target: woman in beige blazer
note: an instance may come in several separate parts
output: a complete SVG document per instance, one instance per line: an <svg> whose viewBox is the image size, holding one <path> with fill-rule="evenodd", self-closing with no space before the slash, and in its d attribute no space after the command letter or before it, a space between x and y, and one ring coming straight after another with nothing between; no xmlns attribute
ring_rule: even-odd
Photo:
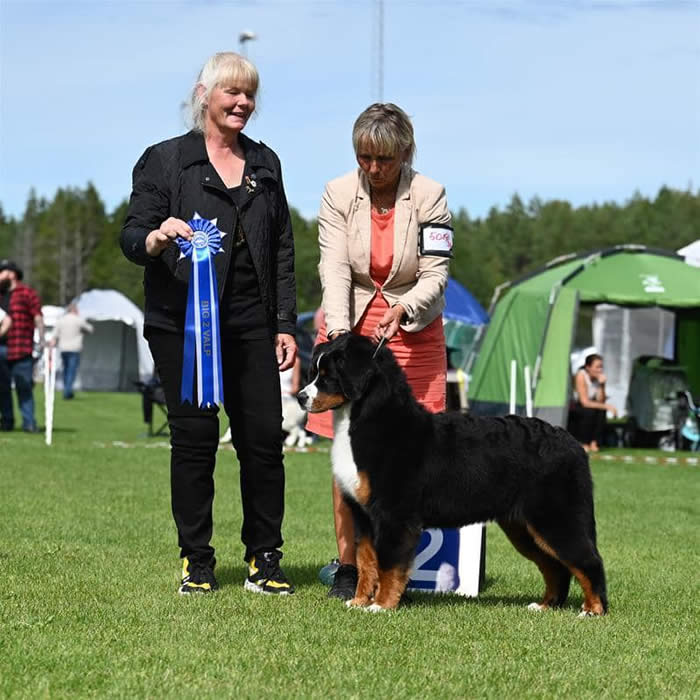
<svg viewBox="0 0 700 700"><path fill-rule="evenodd" d="M444 187L413 170L411 165L415 151L413 129L409 118L398 106L389 103L372 105L359 116L353 128L353 144L359 168L328 183L323 194L319 217L320 272L326 325L319 330L318 343L344 332L353 332L379 340L384 336L405 373L416 397L428 410L439 411L445 408L446 378L446 349L441 317L452 246L452 232ZM333 489L335 527L339 556L339 564L329 596L346 600L353 597L357 580L354 533L351 513L335 483ZM331 413L309 415L308 430L332 438Z"/></svg>

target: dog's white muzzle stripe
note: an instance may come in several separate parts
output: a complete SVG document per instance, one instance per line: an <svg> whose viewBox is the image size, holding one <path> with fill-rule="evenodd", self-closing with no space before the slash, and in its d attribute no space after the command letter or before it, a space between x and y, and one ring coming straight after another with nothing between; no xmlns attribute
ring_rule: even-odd
<svg viewBox="0 0 700 700"><path fill-rule="evenodd" d="M307 411L311 409L314 399L319 393L316 384L319 377L319 363L324 354L322 352L317 359L315 364L316 368L316 373L312 381L299 392L301 394L305 397L303 401L303 406Z"/></svg>

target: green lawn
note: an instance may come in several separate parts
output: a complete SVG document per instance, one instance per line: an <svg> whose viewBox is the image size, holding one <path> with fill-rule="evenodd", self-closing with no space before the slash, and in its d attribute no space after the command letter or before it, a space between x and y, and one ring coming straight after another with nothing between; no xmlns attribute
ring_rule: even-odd
<svg viewBox="0 0 700 700"><path fill-rule="evenodd" d="M232 451L220 451L214 531L221 591L195 599L176 596L180 562L169 507L168 453L161 438L145 439L138 395L82 394L69 403L57 396L54 445L47 448L41 436L0 432L0 461L3 480L0 560L4 577L0 597L0 697L341 697L345 698L700 697L698 674L699 469L691 466L596 461L593 465L600 550L607 566L610 614L603 619L577 619L582 594L574 583L567 609L537 614L525 608L543 592L538 570L515 552L495 525L488 528L486 588L478 600L412 594L413 602L394 613L370 615L329 600L316 572L334 555L328 454L288 454L284 568L297 587L296 596L280 600L244 592L237 469Z"/></svg>

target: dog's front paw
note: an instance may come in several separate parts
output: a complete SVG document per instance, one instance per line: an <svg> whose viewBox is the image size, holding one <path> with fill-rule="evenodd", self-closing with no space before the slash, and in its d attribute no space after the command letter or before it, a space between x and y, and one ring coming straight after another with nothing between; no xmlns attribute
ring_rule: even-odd
<svg viewBox="0 0 700 700"><path fill-rule="evenodd" d="M354 597L345 603L348 608L361 607L366 607L369 603L369 599L367 598Z"/></svg>
<svg viewBox="0 0 700 700"><path fill-rule="evenodd" d="M533 602L528 605L527 607L530 611L531 610L539 612L544 611L548 609L548 606L541 604L542 603Z"/></svg>
<svg viewBox="0 0 700 700"><path fill-rule="evenodd" d="M373 613L386 612L390 610L390 608L385 608L380 605L374 603L366 607L364 607L364 611Z"/></svg>

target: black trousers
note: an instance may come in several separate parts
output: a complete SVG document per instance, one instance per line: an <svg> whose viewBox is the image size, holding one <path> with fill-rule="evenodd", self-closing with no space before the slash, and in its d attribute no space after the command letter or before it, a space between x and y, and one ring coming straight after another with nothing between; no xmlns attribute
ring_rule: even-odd
<svg viewBox="0 0 700 700"><path fill-rule="evenodd" d="M586 408L577 403L570 408L568 427L569 432L581 443L587 445L595 440L598 444L602 446L606 428L606 412L604 409Z"/></svg>
<svg viewBox="0 0 700 700"><path fill-rule="evenodd" d="M241 537L246 549L246 560L256 552L280 548L283 542L281 531L284 508L285 479L282 449L283 442L280 382L273 340L270 336L253 339L222 329L222 358L224 406L230 420L232 439L240 465L240 482L243 516ZM183 335L151 327L145 332L165 394L170 429L172 510L177 528L182 557L207 561L213 557L214 550L210 543L213 528L214 470L219 438L218 408L201 409L188 403L182 404L180 397L183 357Z"/></svg>

